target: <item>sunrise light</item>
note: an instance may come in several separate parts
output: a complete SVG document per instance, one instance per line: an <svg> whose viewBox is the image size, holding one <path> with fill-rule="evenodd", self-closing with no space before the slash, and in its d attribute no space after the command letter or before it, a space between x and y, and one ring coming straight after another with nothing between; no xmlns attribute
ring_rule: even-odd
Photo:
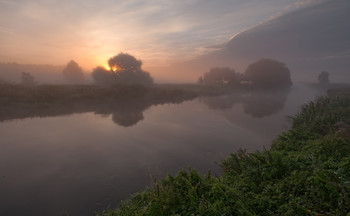
<svg viewBox="0 0 350 216"><path fill-rule="evenodd" d="M121 69L117 66L110 67L107 63L102 66L106 69L106 70L115 72Z"/></svg>
<svg viewBox="0 0 350 216"><path fill-rule="evenodd" d="M106 64L102 66L107 70L110 71L111 69L108 64Z"/></svg>

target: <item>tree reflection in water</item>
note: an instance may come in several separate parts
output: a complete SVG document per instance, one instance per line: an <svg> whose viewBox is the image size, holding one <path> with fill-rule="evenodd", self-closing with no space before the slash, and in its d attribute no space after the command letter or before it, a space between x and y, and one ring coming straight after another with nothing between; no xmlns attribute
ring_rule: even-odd
<svg viewBox="0 0 350 216"><path fill-rule="evenodd" d="M216 97L204 97L200 98L200 101L207 105L210 109L217 110L227 110L233 108L237 104L242 104L243 106L244 113L248 114L255 118L260 118L273 115L277 113L283 109L290 91L288 88L283 90L275 91L255 91L243 93L237 93Z"/></svg>
<svg viewBox="0 0 350 216"><path fill-rule="evenodd" d="M101 88L97 86L39 86L31 88L11 85L9 86L3 86L0 92L0 101L3 105L0 108L0 122L8 120L29 118L36 117L48 117L53 116L68 115L76 113L80 113L93 112L105 116L112 115L112 121L121 126L128 127L136 124L144 119L143 112L153 105L168 104L173 104L180 103L187 100L192 100L198 96L195 94L185 93L180 89L160 88L156 89L134 86L124 86L112 88Z"/></svg>

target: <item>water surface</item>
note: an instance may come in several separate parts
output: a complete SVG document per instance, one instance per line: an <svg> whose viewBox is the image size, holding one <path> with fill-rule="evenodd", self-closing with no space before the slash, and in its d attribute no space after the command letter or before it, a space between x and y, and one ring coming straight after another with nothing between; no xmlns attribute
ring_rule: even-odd
<svg viewBox="0 0 350 216"><path fill-rule="evenodd" d="M164 176L169 173L174 175L181 169L191 166L202 173L212 170L219 175L220 170L214 162L219 161L229 154L243 148L249 151L259 150L270 145L271 141L281 132L291 127L287 115L294 115L301 104L318 96L320 93L305 86L297 86L287 92L243 94L229 95L212 98L199 98L179 104L155 105L136 112L128 112L128 109L112 113L91 112L69 113L64 115L18 119L14 118L0 123L0 215L92 215L96 211L110 206L115 207L121 200L151 184L152 180L151 176Z"/></svg>

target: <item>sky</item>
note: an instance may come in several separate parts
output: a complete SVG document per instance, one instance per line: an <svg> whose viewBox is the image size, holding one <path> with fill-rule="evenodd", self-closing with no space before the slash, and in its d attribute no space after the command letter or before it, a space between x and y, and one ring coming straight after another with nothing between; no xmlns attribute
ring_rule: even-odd
<svg viewBox="0 0 350 216"><path fill-rule="evenodd" d="M318 74L322 71L327 71L331 74L330 79L335 82L350 82L349 70L350 66L350 0L328 0L326 1L319 1L314 4L305 4L303 6L269 19L237 34L221 47L216 50L209 53L198 56L194 59L186 62L182 62L175 67L166 69L166 75L173 74L172 79L179 78L196 81L199 76L213 67L229 67L233 68L239 72L244 73L248 65L262 58L269 58L285 63L291 72L292 80L297 81L308 81L312 82L317 81ZM179 73L183 74L180 76L174 76Z"/></svg>
<svg viewBox="0 0 350 216"><path fill-rule="evenodd" d="M322 0L222 0L218 1L198 0L107 0L0 0L0 62L15 62L25 64L44 64L63 65L72 59L76 61L86 70L90 70L99 65L105 65L109 58L121 52L129 53L142 60L145 67L154 67L167 65L177 61L191 59L209 52L223 44L228 42L231 37L245 30L292 11Z"/></svg>

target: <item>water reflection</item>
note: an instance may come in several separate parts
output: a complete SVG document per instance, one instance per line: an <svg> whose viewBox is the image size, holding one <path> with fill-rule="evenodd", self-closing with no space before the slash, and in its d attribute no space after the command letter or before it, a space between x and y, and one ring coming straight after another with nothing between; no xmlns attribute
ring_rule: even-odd
<svg viewBox="0 0 350 216"><path fill-rule="evenodd" d="M232 108L237 104L243 104L244 113L250 115L255 118L260 118L273 115L277 113L283 109L285 105L290 89L284 89L286 90L274 91L266 91L243 93L238 93L216 97L204 97L199 100L207 105L210 109L217 110L228 110Z"/></svg>
<svg viewBox="0 0 350 216"><path fill-rule="evenodd" d="M0 215L20 215L24 212L28 215L93 215L94 211L116 206L123 199L149 185L152 180L150 175L163 176L167 173L174 175L179 170L190 166L205 174L209 169L218 174L218 167L215 163L241 147L250 151L266 148L288 123L285 116L294 114L299 106L308 100L314 99L317 92L302 86L284 94L237 94L206 98L184 102L180 105L161 105L153 106L151 104L178 103L184 100L165 100L151 101L142 99L123 101L106 101L99 103L81 101L69 105L12 107L0 106L0 120L25 119L21 121L0 122ZM58 117L29 119L28 117L57 116ZM117 125L131 126L137 124L137 126L125 128Z"/></svg>
<svg viewBox="0 0 350 216"><path fill-rule="evenodd" d="M130 98L126 101L114 100L101 101L97 102L83 99L62 104L52 103L54 104L25 104L22 106L12 105L14 106L0 106L0 121L38 117L51 117L69 115L76 113L83 113L92 112L107 117L112 115L112 121L121 126L127 127L135 125L144 119L143 112L153 105L170 104L176 104L193 99L193 97L187 98L171 97L151 100L144 97L145 98Z"/></svg>
<svg viewBox="0 0 350 216"><path fill-rule="evenodd" d="M153 101L145 98L131 98L125 101L115 100L102 101L98 103L87 100L82 100L61 104L47 104L43 105L33 104L25 104L25 106L18 106L14 107L2 106L0 108L0 121L16 119L22 119L30 117L49 117L74 114L75 113L81 113L92 112L106 116L111 116L113 122L121 126L128 127L135 125L144 119L143 112L153 105L163 104L167 103L172 104L180 103L191 98L182 99L180 98L163 98L160 100ZM244 109L244 113L248 114L254 117L259 118L272 115L283 109L289 90L284 91L272 92L261 92L239 93L214 97L204 97L199 100L208 105L209 108L215 110L225 110L230 109L237 104L243 104Z"/></svg>

